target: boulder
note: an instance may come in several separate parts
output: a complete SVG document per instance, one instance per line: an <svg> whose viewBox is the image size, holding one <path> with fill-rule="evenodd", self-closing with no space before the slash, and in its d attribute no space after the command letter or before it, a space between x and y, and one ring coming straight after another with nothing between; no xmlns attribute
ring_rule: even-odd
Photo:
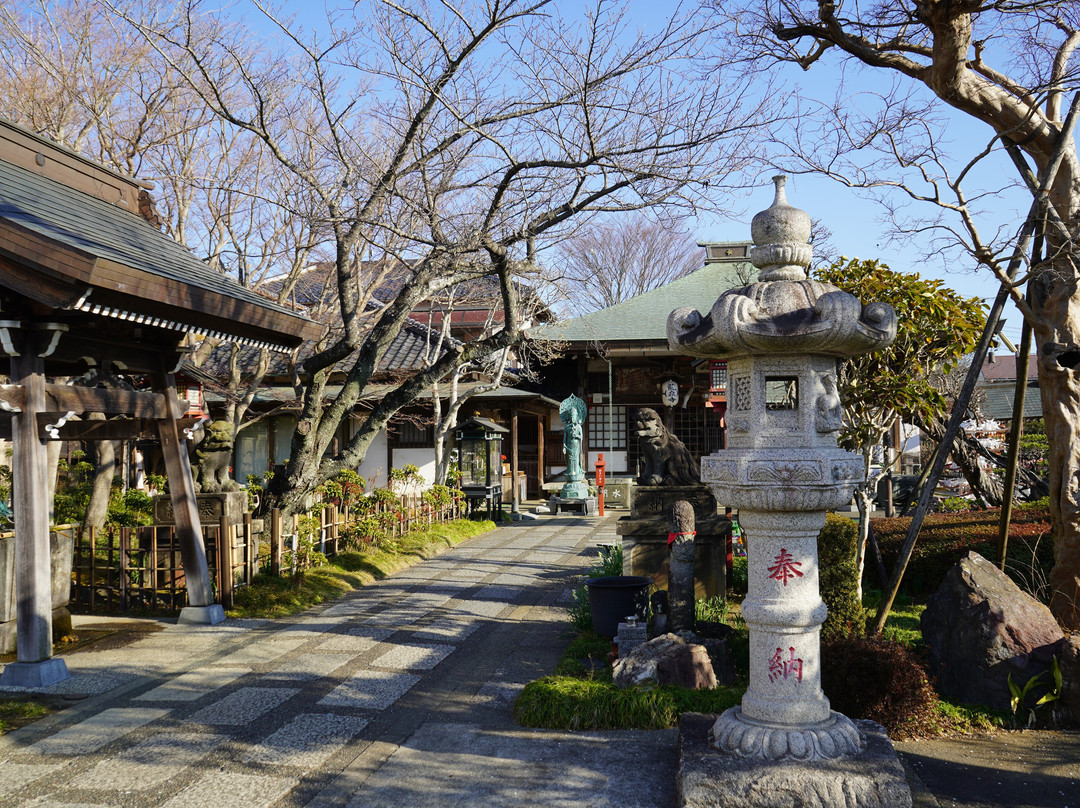
<svg viewBox="0 0 1080 808"><path fill-rule="evenodd" d="M628 656L617 660L614 666L613 680L617 687L624 688L649 682L678 685L690 689L708 689L716 687L717 682L707 650L701 645L688 643L678 636L668 633L655 638L639 646Z"/></svg>
<svg viewBox="0 0 1080 808"><path fill-rule="evenodd" d="M1059 662L1062 678L1061 706L1069 711L1074 721L1080 724L1080 635L1075 634L1065 639L1062 645Z"/></svg>
<svg viewBox="0 0 1080 808"><path fill-rule="evenodd" d="M1065 636L1048 608L1021 590L999 569L977 553L969 552L947 574L939 589L928 601L921 623L932 678L941 694L963 702L982 704L1006 711L1010 709L1009 675L1020 686L1049 669L1051 661L1061 648Z"/></svg>

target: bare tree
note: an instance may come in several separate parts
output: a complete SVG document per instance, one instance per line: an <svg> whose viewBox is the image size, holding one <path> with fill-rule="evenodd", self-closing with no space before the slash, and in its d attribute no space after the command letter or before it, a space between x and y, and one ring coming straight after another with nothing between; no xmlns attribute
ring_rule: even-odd
<svg viewBox="0 0 1080 808"><path fill-rule="evenodd" d="M591 222L557 245L553 269L562 276L567 312L577 315L606 308L688 274L703 266L703 257L687 230L679 225L657 220L639 211L610 220Z"/></svg>
<svg viewBox="0 0 1080 808"><path fill-rule="evenodd" d="M333 19L327 42L295 33L266 6L251 4L283 33L274 46L207 14L199 1L186 5L179 15L150 24L130 13L126 17L223 122L255 136L314 201L333 264L339 329L302 366L301 410L287 473L276 477L271 495L290 509L309 488L341 469L355 467L392 416L458 367L510 347L522 340L522 318L514 278L534 265L536 243L556 236L574 217L662 206L687 209L709 203L704 183L724 183L753 158L752 131L763 113L757 104L742 104L746 78L719 73L724 57L709 39L710 23L699 12L677 13L657 33L632 33L617 3L600 0L576 18L547 0L452 4L384 2L360 2ZM503 316L496 331L461 343L385 395L337 457L323 458L339 424L348 417L386 349L416 305L463 281L487 277L499 288ZM369 309L372 286L361 277L363 253L408 268L394 297L373 314ZM349 358L340 391L327 390L332 369Z"/></svg>
<svg viewBox="0 0 1080 808"><path fill-rule="evenodd" d="M851 186L889 190L928 206L928 215L914 218L893 199L889 210L901 236L935 234L935 250L961 249L1010 290L1013 300L1033 328L1038 346L1039 379L1050 447L1050 495L1055 545L1051 609L1067 628L1080 628L1080 491L1072 483L1080 472L1080 387L1074 374L1080 365L1080 318L1076 236L1080 197L1080 164L1067 126L1065 94L1076 88L1075 50L1080 41L1080 6L1064 0L1026 2L925 0L915 3L886 0L853 6L826 1L766 0L716 7L736 28L744 48L759 67L786 61L807 69L830 58L862 65L892 78L886 89L862 93L855 102L848 88L838 85L835 99L806 102L809 115L799 130L782 137L795 170L823 172ZM971 143L971 151L959 161L948 158L962 145L948 141L946 112L953 110L988 126L988 143ZM1036 201L1028 220L1000 216L1012 208L999 194L1017 186L1030 190ZM1045 260L1029 261L1032 231L1045 233ZM1001 171L999 154L1015 171L1010 182ZM976 179L983 165L997 159L996 168ZM1030 285L1030 303L1024 297L1024 284Z"/></svg>

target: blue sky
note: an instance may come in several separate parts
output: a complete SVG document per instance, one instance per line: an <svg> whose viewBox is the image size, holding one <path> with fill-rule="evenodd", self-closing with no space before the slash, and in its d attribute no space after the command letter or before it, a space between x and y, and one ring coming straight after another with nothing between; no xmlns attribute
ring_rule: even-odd
<svg viewBox="0 0 1080 808"><path fill-rule="evenodd" d="M970 258L960 255L946 262L939 258L927 260L929 239L916 237L890 242L884 207L870 199L865 192L854 190L821 176L801 174L788 179L788 202L807 211L832 231L832 247L848 257L877 258L898 271L916 271L925 277L937 278L966 296L983 298L988 304L996 294L999 286L987 270L976 270ZM730 221L704 218L687 223L697 240L723 241L748 239L750 217L770 204L774 195L770 177L776 171L767 169L751 180L755 185L745 198L736 202L735 208L743 211ZM807 72L791 66L779 67L785 87L798 85L804 95L828 101L834 96L840 72L839 61L827 56ZM966 159L985 144L992 135L988 127L940 104L948 119L947 136L956 146L954 171L959 169L961 158ZM632 26L652 28L663 23L673 6L651 0L624 0ZM1026 193L1017 193L995 206L986 222L986 232L999 225L1017 227L1031 200ZM886 89L892 77L868 68L847 69L847 84L856 91ZM306 27L325 30L322 16L311 4L292 0L285 3L286 13L298 13L298 21ZM1000 161L993 162L982 176L992 183L1014 175L1012 167ZM1021 320L1019 314L1009 306L1004 333L1015 343L1019 343ZM594 4L577 0L559 0L560 11L569 16ZM242 0L231 9L258 30L263 24L253 15L244 14L245 4Z"/></svg>

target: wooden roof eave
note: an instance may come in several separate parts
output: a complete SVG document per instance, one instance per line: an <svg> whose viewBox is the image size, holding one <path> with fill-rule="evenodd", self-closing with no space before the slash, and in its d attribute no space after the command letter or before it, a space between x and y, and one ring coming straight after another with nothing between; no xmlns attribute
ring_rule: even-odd
<svg viewBox="0 0 1080 808"><path fill-rule="evenodd" d="M326 326L299 315L291 315L184 282L156 275L58 243L9 221L0 220L0 280L7 280L10 288L44 305L61 309L70 308L81 302L86 306L96 305L170 320L196 331L209 331L293 349L308 339L319 339Z"/></svg>

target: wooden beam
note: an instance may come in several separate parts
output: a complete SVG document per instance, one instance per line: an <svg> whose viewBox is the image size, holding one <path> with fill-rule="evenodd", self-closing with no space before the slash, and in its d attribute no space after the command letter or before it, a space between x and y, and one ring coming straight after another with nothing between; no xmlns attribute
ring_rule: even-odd
<svg viewBox="0 0 1080 808"><path fill-rule="evenodd" d="M57 421L57 413L38 413L39 436L40 440L79 441L112 440L135 440L154 439L158 438L157 421L153 419L141 418L117 419L104 421L74 420L66 422L57 428L53 426ZM191 428L199 420L194 418L186 418L180 420L177 426L181 431Z"/></svg>
<svg viewBox="0 0 1080 808"><path fill-rule="evenodd" d="M25 405L25 389L22 385L14 384L5 384L0 386L0 414L8 414L23 410Z"/></svg>
<svg viewBox="0 0 1080 808"><path fill-rule="evenodd" d="M46 410L54 412L73 412L80 414L87 412L99 412L109 414L127 414L154 420L159 420L167 417L165 396L159 393L139 392L115 389L93 388L68 385L47 384L44 389L49 400Z"/></svg>

